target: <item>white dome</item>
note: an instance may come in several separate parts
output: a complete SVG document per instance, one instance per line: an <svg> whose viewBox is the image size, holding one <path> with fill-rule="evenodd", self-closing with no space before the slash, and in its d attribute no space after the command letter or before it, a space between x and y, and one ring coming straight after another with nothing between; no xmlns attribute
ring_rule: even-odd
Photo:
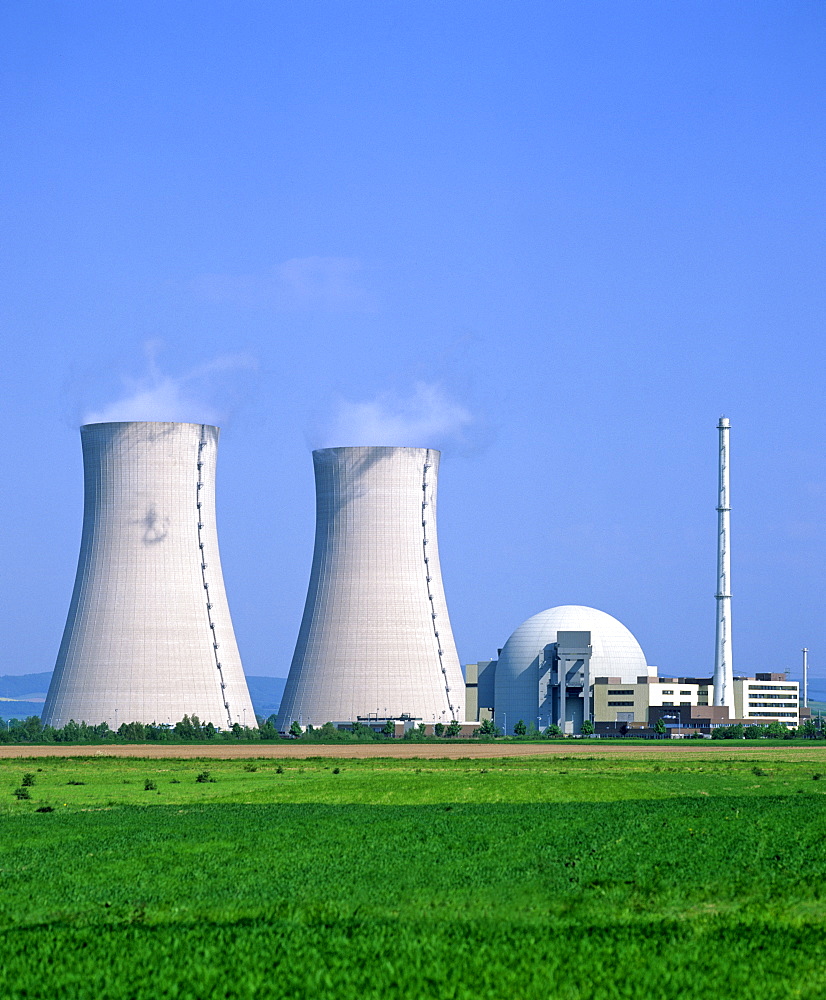
<svg viewBox="0 0 826 1000"><path fill-rule="evenodd" d="M557 631L590 631L592 650L590 669L591 678L606 676L617 677L624 683L636 682L638 677L647 674L646 658L636 639L622 623L605 612L584 606L559 606L536 614L517 628L507 641L497 663L495 677L495 701L497 721L507 716L509 728L520 718L527 722L536 719L538 707L538 657L546 645L557 642Z"/></svg>

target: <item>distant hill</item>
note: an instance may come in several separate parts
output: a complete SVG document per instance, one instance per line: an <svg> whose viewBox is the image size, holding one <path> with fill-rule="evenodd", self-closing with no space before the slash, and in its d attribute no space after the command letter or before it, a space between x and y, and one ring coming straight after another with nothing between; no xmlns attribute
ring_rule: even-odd
<svg viewBox="0 0 826 1000"><path fill-rule="evenodd" d="M23 718L41 714L51 677L51 672L0 676L0 719ZM256 714L266 717L277 713L287 679L258 676L248 676L247 681L251 697Z"/></svg>

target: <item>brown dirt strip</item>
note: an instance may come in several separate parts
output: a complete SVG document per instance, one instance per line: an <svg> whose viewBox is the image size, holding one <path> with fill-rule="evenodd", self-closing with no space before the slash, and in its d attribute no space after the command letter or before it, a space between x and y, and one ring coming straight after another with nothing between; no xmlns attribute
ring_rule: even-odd
<svg viewBox="0 0 826 1000"><path fill-rule="evenodd" d="M630 757L675 756L683 758L725 754L748 760L776 754L789 761L818 761L826 763L826 744L799 746L738 747L729 741L686 743L657 742L650 745L620 745L601 746L576 742L570 745L556 744L505 745L489 744L333 744L313 745L292 743L256 745L157 744L94 746L62 746L0 745L0 758L100 757L163 759L305 759L309 758L398 759L473 759L543 757L625 758Z"/></svg>

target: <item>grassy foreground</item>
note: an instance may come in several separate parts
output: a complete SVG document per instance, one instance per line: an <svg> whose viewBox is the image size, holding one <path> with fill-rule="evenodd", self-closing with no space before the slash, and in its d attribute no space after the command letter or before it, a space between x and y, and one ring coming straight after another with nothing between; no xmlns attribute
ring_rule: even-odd
<svg viewBox="0 0 826 1000"><path fill-rule="evenodd" d="M0 997L86 1000L179 998L458 998L667 998L704 993L781 998L815 995L826 987L826 766L790 762L768 748L762 760L739 761L734 753L709 760L590 760L586 758L490 761L196 761L69 759L0 762ZM26 771L34 775L29 799L14 798Z"/></svg>

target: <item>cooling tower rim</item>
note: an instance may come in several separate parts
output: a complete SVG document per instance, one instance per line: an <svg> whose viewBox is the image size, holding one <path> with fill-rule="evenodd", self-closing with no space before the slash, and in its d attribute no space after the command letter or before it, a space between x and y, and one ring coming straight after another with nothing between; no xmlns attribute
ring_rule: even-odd
<svg viewBox="0 0 826 1000"><path fill-rule="evenodd" d="M383 445L368 445L366 446L337 446L317 449L313 449L313 455L319 455L327 453L356 453L360 452L371 453L380 452L391 453L404 451L411 452L431 453L437 455L441 454L440 450L435 448L426 446L398 445L391 446Z"/></svg>
<svg viewBox="0 0 826 1000"><path fill-rule="evenodd" d="M104 427L151 426L166 427L170 426L183 427L208 427L220 430L220 426L204 422L178 421L95 421L79 425L81 430L89 428Z"/></svg>

